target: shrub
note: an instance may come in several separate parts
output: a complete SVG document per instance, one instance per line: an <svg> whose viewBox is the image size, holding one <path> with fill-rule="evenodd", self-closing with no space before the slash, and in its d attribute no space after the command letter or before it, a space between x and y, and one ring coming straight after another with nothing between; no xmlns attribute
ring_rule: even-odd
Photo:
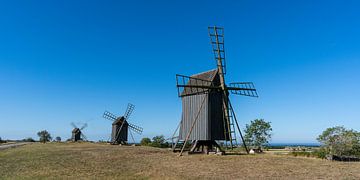
<svg viewBox="0 0 360 180"><path fill-rule="evenodd" d="M293 151L295 152L291 152L290 154L296 157L297 156L312 157L313 157L313 154L310 152L303 151L297 152L299 151Z"/></svg>
<svg viewBox="0 0 360 180"><path fill-rule="evenodd" d="M61 137L57 136L55 139L56 142L61 142Z"/></svg>
<svg viewBox="0 0 360 180"><path fill-rule="evenodd" d="M140 143L142 146L147 146L151 144L151 139L146 137L142 139Z"/></svg>
<svg viewBox="0 0 360 180"><path fill-rule="evenodd" d="M162 135L158 136L156 136L152 138L152 141L151 146L155 147L164 148L170 147L169 143L167 142L166 141L164 136Z"/></svg>
<svg viewBox="0 0 360 180"><path fill-rule="evenodd" d="M317 149L311 152L307 151L296 151L290 152L290 155L292 155L296 157L298 156L307 157L314 157L324 159L326 158L326 151L322 148L318 149Z"/></svg>
<svg viewBox="0 0 360 180"><path fill-rule="evenodd" d="M316 139L322 144L322 148L326 155L350 156L356 156L360 157L360 133L351 129L349 130L341 126L335 126L337 127L328 128Z"/></svg>
<svg viewBox="0 0 360 180"><path fill-rule="evenodd" d="M24 142L35 142L35 140L33 138L29 137L22 140Z"/></svg>
<svg viewBox="0 0 360 180"><path fill-rule="evenodd" d="M325 159L326 158L326 154L327 154L325 150L326 149L321 148L316 150L313 152L314 157L321 158L321 159Z"/></svg>

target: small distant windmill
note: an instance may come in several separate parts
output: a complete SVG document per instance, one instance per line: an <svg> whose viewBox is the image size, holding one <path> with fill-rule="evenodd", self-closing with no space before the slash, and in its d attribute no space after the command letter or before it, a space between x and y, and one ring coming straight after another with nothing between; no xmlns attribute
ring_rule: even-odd
<svg viewBox="0 0 360 180"><path fill-rule="evenodd" d="M139 126L129 123L128 121L135 107L134 105L129 103L126 110L124 115L119 117L107 111L104 112L103 117L106 119L113 121L112 126L111 140L111 144L127 144L128 140L128 131L132 137L132 138L134 142L134 139L132 135L130 130L131 130L138 134L142 134L143 130L143 128Z"/></svg>
<svg viewBox="0 0 360 180"><path fill-rule="evenodd" d="M176 75L178 91L178 96L182 98L182 119L175 133L180 128L178 137L172 137L178 141L173 146L174 152L179 144L181 145L180 156L184 150L185 146L188 141L193 142L189 152L198 152L207 153L211 151L218 151L215 148L222 150L216 141L223 141L232 148L237 144L235 124L247 152L248 151L242 135L232 106L229 97L229 91L233 94L254 97L258 97L257 92L252 82L237 82L226 85L225 80L226 68L224 42L224 29L220 27L208 27L211 42L217 66L216 69L190 76Z"/></svg>
<svg viewBox="0 0 360 180"><path fill-rule="evenodd" d="M71 125L74 129L72 131L72 136L71 140L74 142L81 141L81 140L86 141L87 139L85 135L83 134L82 130L84 130L88 125L87 123L83 124L84 125L80 128L79 128L75 125L76 124L72 122Z"/></svg>

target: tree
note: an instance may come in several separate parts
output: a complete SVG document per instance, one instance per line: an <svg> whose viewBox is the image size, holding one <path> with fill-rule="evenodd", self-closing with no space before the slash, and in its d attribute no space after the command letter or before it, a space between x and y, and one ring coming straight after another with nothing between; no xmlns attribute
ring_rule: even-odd
<svg viewBox="0 0 360 180"><path fill-rule="evenodd" d="M163 147L168 147L169 144L167 143L164 136L162 135L158 136L153 137L152 141L151 146L156 147L165 148Z"/></svg>
<svg viewBox="0 0 360 180"><path fill-rule="evenodd" d="M256 119L253 121L251 121L250 126L248 123L246 126L244 139L247 144L256 148L261 149L264 145L268 144L268 143L271 138L271 131L272 133L271 123L269 122L265 122L264 119Z"/></svg>
<svg viewBox="0 0 360 180"><path fill-rule="evenodd" d="M142 146L147 146L151 144L151 142L150 138L145 137L144 139L143 137L140 143Z"/></svg>
<svg viewBox="0 0 360 180"><path fill-rule="evenodd" d="M45 130L41 131L36 134L39 136L39 141L44 143L49 142L52 138L50 134L50 133Z"/></svg>
<svg viewBox="0 0 360 180"><path fill-rule="evenodd" d="M61 137L57 136L55 139L56 142L61 142Z"/></svg>
<svg viewBox="0 0 360 180"><path fill-rule="evenodd" d="M323 132L317 139L322 145L323 150L329 155L349 156L360 155L360 133L351 129L349 130L345 128L342 126L335 126L337 127L328 128L324 131Z"/></svg>

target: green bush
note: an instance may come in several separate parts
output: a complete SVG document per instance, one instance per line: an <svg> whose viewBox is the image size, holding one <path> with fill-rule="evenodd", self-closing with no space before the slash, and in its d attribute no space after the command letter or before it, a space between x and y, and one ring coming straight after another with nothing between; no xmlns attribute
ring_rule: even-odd
<svg viewBox="0 0 360 180"><path fill-rule="evenodd" d="M30 138L26 138L21 141L25 142L35 142L35 140L33 138L29 137Z"/></svg>
<svg viewBox="0 0 360 180"><path fill-rule="evenodd" d="M335 126L337 127L328 128L316 139L322 144L322 148L326 155L350 156L355 156L360 157L360 132L351 129L347 129L342 126Z"/></svg>
<svg viewBox="0 0 360 180"><path fill-rule="evenodd" d="M314 157L324 159L326 158L327 152L324 148L319 148L321 149L317 149L311 152L305 151L294 151L289 154L292 155L296 157L298 156L307 157Z"/></svg>
<svg viewBox="0 0 360 180"><path fill-rule="evenodd" d="M313 152L313 155L318 158L325 159L327 154L326 150L322 148L320 149L318 149Z"/></svg>
<svg viewBox="0 0 360 180"><path fill-rule="evenodd" d="M142 139L140 143L142 146L147 146L151 144L151 139L146 137Z"/></svg>
<svg viewBox="0 0 360 180"><path fill-rule="evenodd" d="M150 139L151 138L143 138L140 143L141 145L145 146L149 146L161 148L165 148L170 147L170 144L167 142L166 141L164 136L162 135L158 135L160 136L156 136L152 138L152 142Z"/></svg>
<svg viewBox="0 0 360 180"><path fill-rule="evenodd" d="M164 136L162 135L158 136L153 137L152 141L151 146L155 147L164 148L169 147L169 143L167 142L166 141Z"/></svg>
<svg viewBox="0 0 360 180"><path fill-rule="evenodd" d="M313 157L315 156L311 153L313 152L299 151L301 152L295 151L293 152L290 153L290 154L296 157L297 156L309 157Z"/></svg>
<svg viewBox="0 0 360 180"><path fill-rule="evenodd" d="M61 137L57 136L55 139L56 142L61 142Z"/></svg>

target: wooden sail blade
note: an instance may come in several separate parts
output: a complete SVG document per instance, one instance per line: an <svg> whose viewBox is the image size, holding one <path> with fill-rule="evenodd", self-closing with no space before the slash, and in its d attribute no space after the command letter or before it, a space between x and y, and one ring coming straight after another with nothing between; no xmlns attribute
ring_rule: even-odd
<svg viewBox="0 0 360 180"><path fill-rule="evenodd" d="M71 126L74 128L76 128L78 127L74 124L76 123L71 122Z"/></svg>
<svg viewBox="0 0 360 180"><path fill-rule="evenodd" d="M107 111L105 111L103 115L104 118L110 120L115 121L117 118L118 117L113 114Z"/></svg>
<svg viewBox="0 0 360 180"><path fill-rule="evenodd" d="M129 123L128 124L130 129L131 129L135 132L139 134L142 134L143 130L143 128L139 126Z"/></svg>
<svg viewBox="0 0 360 180"><path fill-rule="evenodd" d="M81 132L81 137L83 141L87 141L87 137L82 133Z"/></svg>
<svg viewBox="0 0 360 180"><path fill-rule="evenodd" d="M88 125L86 122L80 129L81 130L85 129Z"/></svg>
<svg viewBox="0 0 360 180"><path fill-rule="evenodd" d="M218 69L220 74L226 74L226 65L225 56L224 37L224 29L225 28L213 26L215 27L208 27L209 34L210 38L210 42L212 46L212 50L214 54L214 57L216 61Z"/></svg>
<svg viewBox="0 0 360 180"><path fill-rule="evenodd" d="M136 106L130 103L128 103L128 105L124 115L125 120L128 120L133 111L135 107Z"/></svg>
<svg viewBox="0 0 360 180"><path fill-rule="evenodd" d="M209 93L207 92L211 89L219 88L215 86L214 86L213 82L208 80L193 77L181 75L176 75L177 86L178 90L178 96L181 97L195 95Z"/></svg>
<svg viewBox="0 0 360 180"><path fill-rule="evenodd" d="M229 90L232 94L241 95L252 97L258 97L257 91L253 83L251 82L239 82L235 83L230 83L228 88L227 86L227 90Z"/></svg>

